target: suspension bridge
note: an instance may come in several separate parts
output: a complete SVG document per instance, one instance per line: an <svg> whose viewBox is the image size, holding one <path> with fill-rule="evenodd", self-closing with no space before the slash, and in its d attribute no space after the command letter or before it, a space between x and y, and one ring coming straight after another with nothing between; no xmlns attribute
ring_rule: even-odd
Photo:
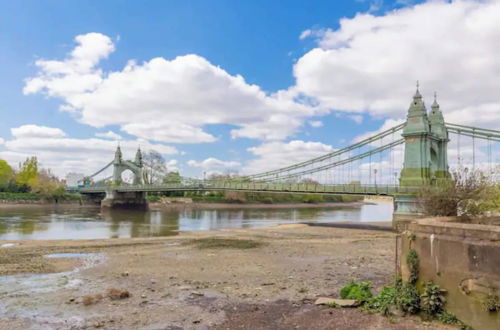
<svg viewBox="0 0 500 330"><path fill-rule="evenodd" d="M417 90L409 107L406 121L387 129L357 140L351 145L305 161L269 171L238 177L213 180L203 180L184 177L178 182L168 182L160 184L144 184L142 152L138 150L133 161L123 159L120 147L118 147L113 160L87 178L95 178L109 168L113 168L113 175L104 179L111 180L111 184L84 185L78 189L80 193L102 197L102 207L146 207L145 196L150 192L187 191L231 191L332 194L385 195L394 196L395 214L402 217L415 215L418 211L414 194L425 184L436 184L450 175L450 164L454 167L464 166L473 169L479 169L487 173L493 180L497 180L497 157L499 153L500 131L445 122L443 114L435 97L429 113L417 86ZM133 172L133 181L130 185L123 182L122 173L128 170Z"/></svg>

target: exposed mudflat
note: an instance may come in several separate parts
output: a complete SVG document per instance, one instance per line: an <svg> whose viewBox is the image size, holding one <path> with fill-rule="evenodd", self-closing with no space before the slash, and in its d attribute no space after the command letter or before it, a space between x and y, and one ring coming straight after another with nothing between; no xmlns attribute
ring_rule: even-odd
<svg viewBox="0 0 500 330"><path fill-rule="evenodd" d="M319 296L337 296L342 285L351 279L370 280L377 289L390 281L395 269L395 236L392 232L310 226L297 224L253 229L186 232L174 237L136 239L26 241L8 242L20 244L0 248L0 301L0 329L259 329L444 329L448 327L433 323L424 323L418 318L387 318L352 309L338 309L316 306L312 302ZM211 241L200 244L199 238L249 239L233 246L229 243L214 248ZM48 254L89 253L84 255L44 257ZM125 291L131 296L117 294Z"/></svg>

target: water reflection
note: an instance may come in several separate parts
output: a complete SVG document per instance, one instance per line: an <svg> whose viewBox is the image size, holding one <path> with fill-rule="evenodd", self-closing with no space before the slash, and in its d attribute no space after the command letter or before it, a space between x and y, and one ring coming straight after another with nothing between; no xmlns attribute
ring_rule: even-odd
<svg viewBox="0 0 500 330"><path fill-rule="evenodd" d="M259 226L266 226L285 223L307 222L327 222L350 221L358 222L377 221L390 221L392 217L392 203L379 202L372 205L365 205L354 208L269 208L209 209L155 210L148 211L114 210L103 211L93 208L48 208L22 207L0 209L0 239L80 239L134 237L169 236L177 234L179 230L208 230L222 228L247 228Z"/></svg>

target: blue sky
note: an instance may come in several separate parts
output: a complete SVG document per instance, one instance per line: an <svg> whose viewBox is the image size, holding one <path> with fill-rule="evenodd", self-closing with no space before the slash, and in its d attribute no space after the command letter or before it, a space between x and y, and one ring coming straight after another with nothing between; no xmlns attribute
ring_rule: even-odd
<svg viewBox="0 0 500 330"><path fill-rule="evenodd" d="M419 6L417 1L344 1L105 1L0 1L0 103L0 157L15 163L30 154L38 154L42 164L62 176L69 171L91 171L109 159L118 134L129 158L137 146L161 151L172 167L188 175L199 175L203 171L225 171L229 169L243 173L282 165L320 154L345 145L361 134L392 124L403 118L417 79L421 80L423 94L429 99L435 89L442 93L456 122L467 107L483 106L490 117L477 119L479 127L485 121L498 127L498 118L490 108L496 97L488 89L497 82L489 80L479 89L484 96L455 99L469 86L451 86L445 75L458 78L471 73L453 66L442 68L454 55L451 50L434 58L432 48L443 43L436 35L448 32L457 16L467 18L472 8L480 15L490 12L492 4L473 1L423 3ZM427 52L419 57L410 46L397 46L394 39L403 42L422 29L419 40ZM471 68L478 78L499 67L485 58L477 68ZM393 20L409 23L396 34L389 31ZM450 21L428 31L424 26L433 22L434 7L437 21ZM491 32L480 47L498 39L498 34ZM85 48L81 57L72 57L72 53L79 45ZM479 32L499 30L493 22ZM125 69L130 60L136 61L131 67L133 75ZM49 68L50 61L59 61L58 69ZM462 39L452 34L450 43ZM420 72L411 67L422 63ZM84 86L85 77L94 81ZM385 57L379 55L394 47ZM367 56L373 46L373 57ZM345 48L351 53L340 54ZM73 79L61 80L68 75Z"/></svg>

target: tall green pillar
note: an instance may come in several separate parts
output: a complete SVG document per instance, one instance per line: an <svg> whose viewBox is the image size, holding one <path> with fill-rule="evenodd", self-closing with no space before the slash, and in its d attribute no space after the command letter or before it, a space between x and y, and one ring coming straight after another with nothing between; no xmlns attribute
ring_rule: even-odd
<svg viewBox="0 0 500 330"><path fill-rule="evenodd" d="M408 110L407 120L403 130L402 135L405 141L404 162L400 177L400 186L406 186L417 187L429 184L436 184L441 180L449 177L447 155L448 134L442 113L435 97L430 113L428 114L417 84L417 90L415 94ZM400 227L400 224L411 220L420 214L416 194L394 195L394 227Z"/></svg>
<svg viewBox="0 0 500 330"><path fill-rule="evenodd" d="M426 184L430 181L430 140L429 142L430 128L426 108L418 88L409 107L406 124L402 135L405 141L404 163L400 178L400 186L418 186Z"/></svg>

